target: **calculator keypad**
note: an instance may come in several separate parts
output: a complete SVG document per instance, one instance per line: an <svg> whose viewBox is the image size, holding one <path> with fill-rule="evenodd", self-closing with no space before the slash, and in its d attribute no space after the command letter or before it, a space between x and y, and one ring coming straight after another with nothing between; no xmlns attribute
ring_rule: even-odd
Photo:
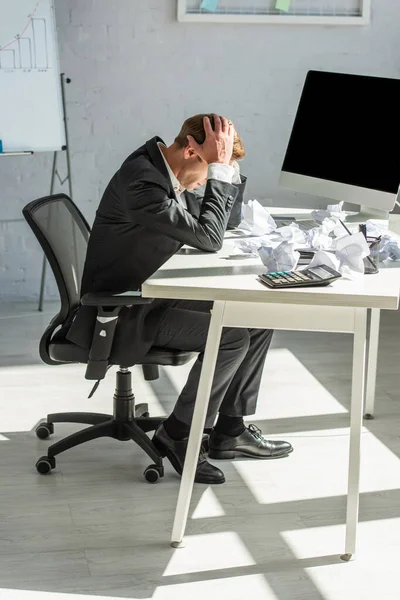
<svg viewBox="0 0 400 600"><path fill-rule="evenodd" d="M307 275L298 271L282 271L280 272L273 272L267 273L263 276L270 281L273 286L279 287L280 285L295 284L303 283L307 282L311 282L314 280Z"/></svg>
<svg viewBox="0 0 400 600"><path fill-rule="evenodd" d="M294 287L315 286L326 285L342 276L333 270L331 277L322 278L312 273L309 274L306 269L305 271L279 271L266 273L259 277L263 283L272 288L287 288Z"/></svg>

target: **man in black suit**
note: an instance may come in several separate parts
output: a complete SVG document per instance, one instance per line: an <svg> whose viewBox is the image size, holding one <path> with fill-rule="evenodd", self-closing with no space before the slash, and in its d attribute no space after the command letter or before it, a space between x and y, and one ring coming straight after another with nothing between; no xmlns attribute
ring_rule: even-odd
<svg viewBox="0 0 400 600"><path fill-rule="evenodd" d="M185 121L173 144L167 147L160 138L154 138L130 155L110 182L99 205L89 242L82 283L82 294L99 291L117 293L137 288L185 244L203 251L218 251L221 247L233 206L243 187L235 160L244 156L243 144L230 121L215 115L197 115ZM156 431L153 440L163 455L167 456L178 473L182 472L210 318L211 302L153 300L151 304L125 308L120 314L112 351L112 362L129 366L140 360L152 346L200 352L194 365L172 413ZM286 456L293 450L288 442L266 440L254 425L245 427L243 417L254 413L265 359L273 331L223 328L206 423L209 434L209 456L218 460L242 456L265 459ZM81 306L67 335L71 341L85 347L90 344L96 316L94 308ZM195 481L203 483L224 483L225 477L221 470L209 463L202 452L199 457ZM190 192L206 183L203 200L198 201Z"/></svg>

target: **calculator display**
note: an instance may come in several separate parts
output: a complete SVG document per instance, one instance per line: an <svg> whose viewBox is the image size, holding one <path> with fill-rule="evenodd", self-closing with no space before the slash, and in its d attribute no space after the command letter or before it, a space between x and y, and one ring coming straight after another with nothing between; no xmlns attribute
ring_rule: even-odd
<svg viewBox="0 0 400 600"><path fill-rule="evenodd" d="M332 277L332 273L331 273L322 267L318 266L317 267L309 268L308 271L309 272L316 275L316 276L324 279L328 277Z"/></svg>

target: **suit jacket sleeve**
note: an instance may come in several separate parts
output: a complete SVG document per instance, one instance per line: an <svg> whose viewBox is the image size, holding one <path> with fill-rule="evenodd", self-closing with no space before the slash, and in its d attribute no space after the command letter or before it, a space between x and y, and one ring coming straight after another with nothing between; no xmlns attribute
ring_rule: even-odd
<svg viewBox="0 0 400 600"><path fill-rule="evenodd" d="M234 184L238 191L238 193L232 208L229 220L227 225L228 229L236 228L240 223L242 219L242 207L244 199L244 193L246 185L247 179L245 176L241 175L241 184Z"/></svg>
<svg viewBox="0 0 400 600"><path fill-rule="evenodd" d="M162 176L158 176L152 171L144 171L126 186L124 192L125 203L132 221L177 241L204 251L217 251L222 247L223 239L230 213L238 192L237 188L231 184L211 179L208 180L198 219L196 219L178 203L176 199L169 196L165 181Z"/></svg>
<svg viewBox="0 0 400 600"><path fill-rule="evenodd" d="M240 223L242 219L242 208L247 178L241 174L241 184L233 184L237 189L237 195L232 207L230 215L227 224L227 228L230 229L236 228ZM200 195L199 193L186 191L185 195L188 205L188 209L194 217L198 218L201 208L204 196Z"/></svg>

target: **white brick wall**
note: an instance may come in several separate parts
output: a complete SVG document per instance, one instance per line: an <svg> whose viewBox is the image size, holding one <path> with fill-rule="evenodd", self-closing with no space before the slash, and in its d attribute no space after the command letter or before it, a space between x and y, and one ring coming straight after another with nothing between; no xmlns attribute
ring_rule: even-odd
<svg viewBox="0 0 400 600"><path fill-rule="evenodd" d="M176 0L55 0L60 49L61 69L73 80L67 89L70 144L72 155L74 197L88 219L92 221L101 193L110 177L130 151L155 134L159 134L169 143L185 118L197 112L213 111L227 115L235 122L246 144L247 158L243 166L249 178L249 194L268 203L302 205L306 198L277 188L277 179L305 75L310 68L389 76L400 76L399 0L373 0L373 24L366 28L283 27L260 25L223 25L179 24L176 20ZM37 298L40 282L41 254L28 228L21 219L21 210L25 203L49 192L51 155L0 159L0 299ZM47 287L47 297L57 295L50 277Z"/></svg>

